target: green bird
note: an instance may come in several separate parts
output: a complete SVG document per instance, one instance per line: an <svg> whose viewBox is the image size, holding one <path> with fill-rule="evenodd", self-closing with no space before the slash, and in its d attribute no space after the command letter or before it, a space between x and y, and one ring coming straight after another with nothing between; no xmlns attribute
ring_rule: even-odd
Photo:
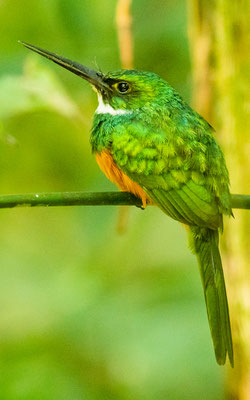
<svg viewBox="0 0 250 400"><path fill-rule="evenodd" d="M197 257L203 286L209 323L217 362L221 365L225 363L227 353L232 367L234 363L232 339L227 298L221 259L219 249L219 234L223 229L223 215L232 215L229 187L229 178L223 154L213 135L214 131L207 121L190 107L167 82L154 73L134 70L120 70L105 74L97 72L70 60L24 42L23 45L65 68L89 82L97 92L99 105L95 113L90 141L92 150L101 169L111 181L115 183L121 190L130 192L141 199L144 209L148 203L157 205L165 214L187 226L190 246Z"/></svg>

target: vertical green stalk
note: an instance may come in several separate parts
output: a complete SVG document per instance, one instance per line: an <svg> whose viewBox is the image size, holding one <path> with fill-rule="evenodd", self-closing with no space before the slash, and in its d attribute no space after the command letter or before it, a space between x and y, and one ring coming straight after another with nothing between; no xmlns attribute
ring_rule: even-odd
<svg viewBox="0 0 250 400"><path fill-rule="evenodd" d="M193 63L194 83L194 102L196 109L208 119L216 129L218 139L222 146L231 178L231 191L241 193L246 192L249 185L250 178L249 157L250 152L248 136L250 129L248 85L249 81L250 61L248 56L249 20L249 2L245 0L234 1L222 0L214 0L210 2L202 0L193 0L189 2L190 20L190 29L191 55ZM250 215L246 210L234 210L235 219L225 219L225 227L222 241L224 266L226 278L231 315L235 353L235 369L228 371L226 392L229 399L246 400L250 398L250 323L249 319L250 307L250 271L249 266L250 254L249 237Z"/></svg>

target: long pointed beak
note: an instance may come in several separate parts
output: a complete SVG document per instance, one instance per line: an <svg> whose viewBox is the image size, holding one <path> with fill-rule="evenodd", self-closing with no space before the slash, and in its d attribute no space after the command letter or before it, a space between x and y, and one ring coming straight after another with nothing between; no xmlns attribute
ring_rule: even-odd
<svg viewBox="0 0 250 400"><path fill-rule="evenodd" d="M109 85L103 80L103 74L95 71L76 62L70 60L66 58L60 56L56 54L27 43L20 41L18 42L22 44L27 48L37 53L59 65L77 75L86 80L93 85L98 89L102 90L102 89L106 90L110 89Z"/></svg>

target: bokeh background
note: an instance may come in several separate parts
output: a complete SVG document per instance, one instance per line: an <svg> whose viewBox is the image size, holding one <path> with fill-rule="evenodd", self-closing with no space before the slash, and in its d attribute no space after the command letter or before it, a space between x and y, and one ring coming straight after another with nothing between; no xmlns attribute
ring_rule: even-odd
<svg viewBox="0 0 250 400"><path fill-rule="evenodd" d="M73 399L106 400L222 399L224 372L215 362L199 274L195 258L188 250L184 228L151 206L145 211L130 208L127 230L122 236L117 233L118 209L114 207L60 207L49 208L1 210L0 218L0 400L69 400ZM24 48L16 41L22 40L55 52L94 68L98 67L105 71L120 68L120 62L115 19L116 0L35 0L0 0L0 194L15 193L82 190L91 191L107 191L116 189L99 170L90 151L89 138L92 117L97 104L96 95L84 81ZM187 33L187 13L185 0L157 1L136 0L132 6L135 68L157 72L177 89L188 102L191 97L191 75Z"/></svg>

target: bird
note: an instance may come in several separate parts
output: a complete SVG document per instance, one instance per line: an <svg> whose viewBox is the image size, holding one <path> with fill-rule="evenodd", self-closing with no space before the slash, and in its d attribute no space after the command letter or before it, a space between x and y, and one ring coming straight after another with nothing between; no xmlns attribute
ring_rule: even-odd
<svg viewBox="0 0 250 400"><path fill-rule="evenodd" d="M99 104L94 115L90 139L92 151L100 168L111 182L116 184L120 190L129 192L141 199L143 209L149 204L156 205L168 216L182 223L187 229L189 246L197 258L204 294L208 318L216 360L219 365L224 365L228 356L230 364L234 367L234 359L232 337L227 296L221 258L219 250L219 235L223 230L223 215L232 216L229 186L229 176L223 153L214 136L214 130L208 122L185 102L175 89L155 73L138 70L121 70L105 73L94 70L51 52L27 43L20 42L27 48L45 57L89 82L97 93Z"/></svg>

